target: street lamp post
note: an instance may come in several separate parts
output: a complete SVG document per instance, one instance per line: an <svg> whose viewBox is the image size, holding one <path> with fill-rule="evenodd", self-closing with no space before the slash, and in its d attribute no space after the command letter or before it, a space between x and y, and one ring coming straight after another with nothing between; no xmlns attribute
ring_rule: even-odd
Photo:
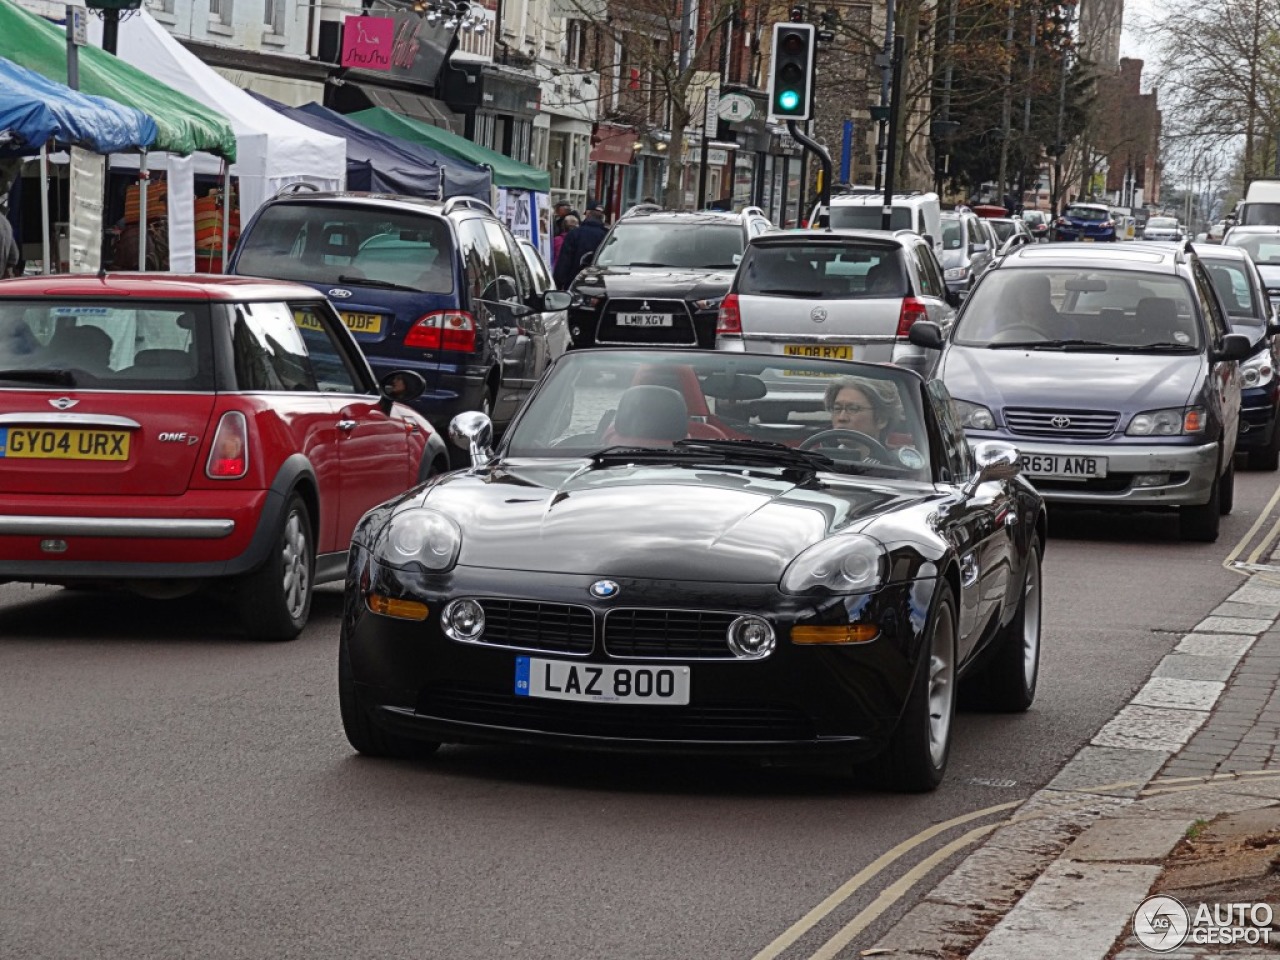
<svg viewBox="0 0 1280 960"><path fill-rule="evenodd" d="M118 41L118 29L122 11L127 15L141 7L142 0L86 0L86 6L103 18L103 48L105 52L115 55L117 51Z"/></svg>

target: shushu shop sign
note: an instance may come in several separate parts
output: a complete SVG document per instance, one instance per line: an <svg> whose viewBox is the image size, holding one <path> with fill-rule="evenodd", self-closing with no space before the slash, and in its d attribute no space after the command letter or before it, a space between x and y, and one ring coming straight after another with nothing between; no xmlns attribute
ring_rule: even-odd
<svg viewBox="0 0 1280 960"><path fill-rule="evenodd" d="M344 67L386 71L392 68L392 51L395 35L395 24L392 18L364 16L346 16L344 24L340 64Z"/></svg>

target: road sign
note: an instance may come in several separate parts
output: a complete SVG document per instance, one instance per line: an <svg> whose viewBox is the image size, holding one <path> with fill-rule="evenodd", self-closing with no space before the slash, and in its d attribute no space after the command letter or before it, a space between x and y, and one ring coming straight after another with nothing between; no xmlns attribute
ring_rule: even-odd
<svg viewBox="0 0 1280 960"><path fill-rule="evenodd" d="M720 96L717 114L720 119L730 122L739 122L751 119L755 116L755 102L748 96L736 93L730 93Z"/></svg>
<svg viewBox="0 0 1280 960"><path fill-rule="evenodd" d="M706 87L705 96L704 131L708 131L708 135L712 135L716 129L718 121L718 109L720 96L719 79Z"/></svg>

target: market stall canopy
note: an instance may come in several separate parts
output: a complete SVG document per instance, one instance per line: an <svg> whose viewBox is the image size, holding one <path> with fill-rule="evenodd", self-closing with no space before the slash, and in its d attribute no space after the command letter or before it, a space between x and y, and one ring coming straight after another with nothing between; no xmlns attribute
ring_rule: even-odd
<svg viewBox="0 0 1280 960"><path fill-rule="evenodd" d="M81 93L0 56L0 156L21 156L34 154L51 141L60 147L79 147L102 154L151 147L157 136L156 124L150 117L135 109L104 98Z"/></svg>
<svg viewBox="0 0 1280 960"><path fill-rule="evenodd" d="M443 129L380 107L375 107L351 114L350 118L363 125L393 137L429 147L447 155L491 170L494 185L502 188L531 190L545 193L550 190L550 174L497 152Z"/></svg>
<svg viewBox="0 0 1280 960"><path fill-rule="evenodd" d="M300 107L273 106L286 116L315 129L345 139L347 152L347 189L391 193L437 199L463 195L489 201L492 181L488 170L419 145L385 135L315 103L310 103ZM440 182L443 170L443 191Z"/></svg>
<svg viewBox="0 0 1280 960"><path fill-rule="evenodd" d="M243 222L271 196L290 183L306 182L326 191L343 189L346 171L346 142L285 118L223 77L176 41L144 8L119 24L118 56L157 80L229 118L236 137L236 163L230 173L238 178L240 215ZM90 25L90 39L95 43L101 43L102 23L95 19Z"/></svg>
<svg viewBox="0 0 1280 960"><path fill-rule="evenodd" d="M79 48L79 88L83 92L108 98L139 110L153 119L157 128L157 135L151 149L185 155L204 150L230 160L236 159L235 133L226 117L150 77L143 71L98 48L89 46ZM62 81L67 75L66 31L18 6L11 0L0 0L0 55L55 81Z"/></svg>

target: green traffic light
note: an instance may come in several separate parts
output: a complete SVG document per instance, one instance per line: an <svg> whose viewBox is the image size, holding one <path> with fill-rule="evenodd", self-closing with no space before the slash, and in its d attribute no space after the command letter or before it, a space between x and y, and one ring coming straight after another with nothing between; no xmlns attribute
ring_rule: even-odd
<svg viewBox="0 0 1280 960"><path fill-rule="evenodd" d="M780 93L778 99L778 105L783 110L790 111L794 110L798 107L800 98L796 91L788 90Z"/></svg>

